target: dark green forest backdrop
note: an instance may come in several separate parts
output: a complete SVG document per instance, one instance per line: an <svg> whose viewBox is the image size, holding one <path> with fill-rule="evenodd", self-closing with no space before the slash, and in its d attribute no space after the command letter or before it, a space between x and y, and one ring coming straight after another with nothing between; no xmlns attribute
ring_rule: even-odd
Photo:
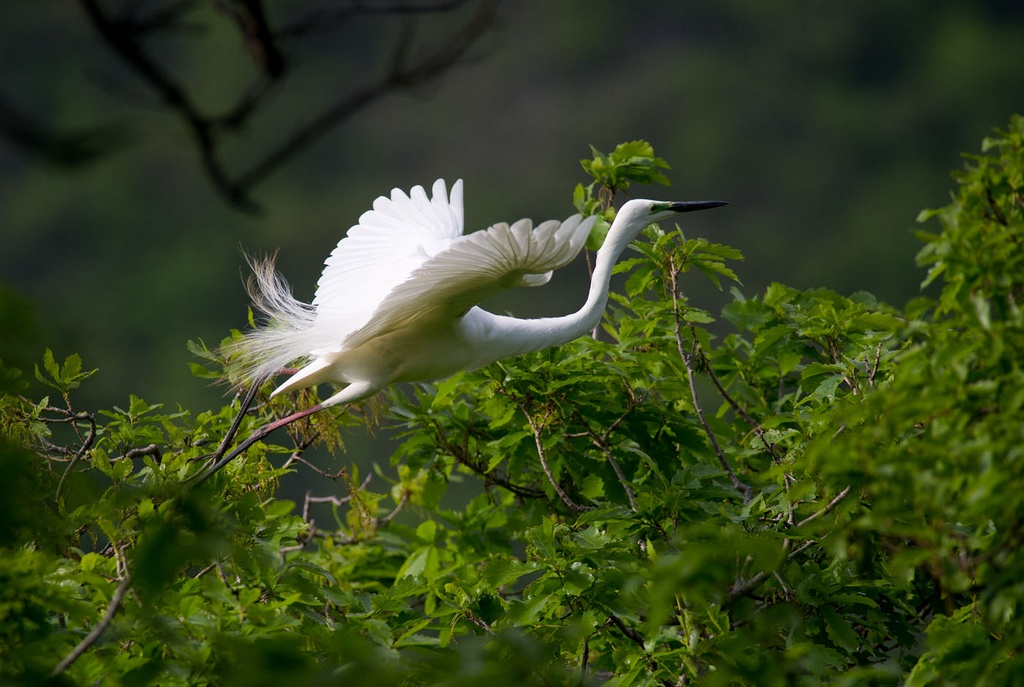
<svg viewBox="0 0 1024 687"><path fill-rule="evenodd" d="M232 207L208 180L182 118L160 106L160 97L119 59L87 18L84 2L6 2L0 5L0 283L4 290L0 355L20 366L39 360L46 345L62 356L75 351L101 372L78 396L81 405L125 404L129 391L150 400L199 409L218 404L221 392L188 375L187 339L215 341L246 322L240 246L257 253L281 248L279 264L302 297L310 297L324 256L378 194L441 177L465 179L468 228L529 216L538 219L567 217L580 158L638 137L651 141L658 155L672 162L674 187L649 192L664 199L722 198L731 201L729 209L700 219L714 239L739 247L748 258L740 273L750 293L777 279L795 287L828 286L843 292L866 290L899 305L916 293L923 274L907 268L919 246L912 232L919 209L944 205L948 170L959 166L958 155L1023 106L1024 3L992 0L875 0L856 3L763 3L747 0L657 1L630 3L507 1L454 67L427 83L381 98L346 120L252 189L258 215ZM242 170L313 115L384 70L396 39L407 40L412 59L468 23L479 7L468 1L426 17L360 16L284 45L292 70L249 127L224 140L225 166ZM152 52L205 112L235 103L257 73L223 2L97 3L113 15L130 7L148 16L166 7L187 6L183 22L152 37ZM563 313L586 293L583 266L557 278L543 297L496 304L522 315ZM333 3L266 2L270 24ZM54 156L51 141L85 141L101 154ZM693 301L714 311L715 295L708 292Z"/></svg>

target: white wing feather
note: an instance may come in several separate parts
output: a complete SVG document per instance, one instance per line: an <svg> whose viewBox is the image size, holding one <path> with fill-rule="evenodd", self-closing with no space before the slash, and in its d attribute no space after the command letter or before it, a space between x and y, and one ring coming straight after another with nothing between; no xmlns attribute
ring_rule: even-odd
<svg viewBox="0 0 1024 687"><path fill-rule="evenodd" d="M286 282L274 271L273 260L253 261L254 279L251 290L255 304L270 317L267 325L252 331L225 350L236 359L233 365L238 376L245 379L262 379L297 359L318 359L280 388L278 392L332 363L321 355L356 348L381 335L408 327L448 327L480 301L504 288L546 284L553 270L568 264L582 249L595 219L576 215L563 222L547 221L534 229L529 220L497 225L463 237L463 181L455 181L449 197L443 180L435 181L430 199L423 188L416 185L408 195L395 188L389 198L381 197L337 245L327 260L312 305L295 300Z"/></svg>
<svg viewBox="0 0 1024 687"><path fill-rule="evenodd" d="M525 219L512 224L497 224L484 231L476 232L451 242L447 249L424 262L382 300L363 327L350 334L344 341L345 348L354 348L386 333L410 326L427 326L435 322L443 326L462 316L473 306L502 289L519 286L536 286L547 282L552 271L571 262L581 250L595 220L575 215L562 222L548 221L533 229L531 221Z"/></svg>
<svg viewBox="0 0 1024 687"><path fill-rule="evenodd" d="M413 187L408 196L400 189L393 189L389 198L383 196L376 199L372 210L364 213L328 257L312 304L316 311L312 352L322 349L337 350L348 335L367 324L388 293L407 280L411 274L432 256L446 248L463 233L463 183L458 179L453 185L449 199L444 181L439 179L433 185L431 199L421 186Z"/></svg>
<svg viewBox="0 0 1024 687"><path fill-rule="evenodd" d="M250 380L266 378L296 360L317 356L320 351L340 350L343 340L352 332L366 324L384 297L434 254L463 234L462 180L453 183L449 200L443 179L433 184L433 198L428 198L422 187L414 187L408 195L398 189L393 190L390 198L380 197L374 203L374 209L362 215L359 223L350 229L328 258L313 303L307 304L295 299L286 281L274 271L273 258L262 260L249 259L254 271L249 290L255 306L269 317L267 324L248 333L242 339L225 346L225 352L232 360L232 377Z"/></svg>

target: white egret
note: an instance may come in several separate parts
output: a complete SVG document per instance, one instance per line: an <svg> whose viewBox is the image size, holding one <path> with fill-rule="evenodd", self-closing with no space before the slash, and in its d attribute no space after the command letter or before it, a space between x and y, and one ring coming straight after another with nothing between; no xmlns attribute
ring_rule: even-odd
<svg viewBox="0 0 1024 687"><path fill-rule="evenodd" d="M547 221L534 228L530 220L494 225L485 230L463 235L463 181L455 181L448 197L444 180L434 182L432 198L418 185L407 194L395 188L389 197L379 197L330 254L311 305L295 299L286 281L275 272L272 259L253 262L254 274L249 289L257 308L269 316L269 322L228 347L238 376L258 382L301 358L306 364L272 393L276 394L329 382L344 387L325 401L268 425L259 433L261 437L278 427L329 406L361 400L395 382L428 380L478 368L495 361L563 344L591 332L599 322L606 305L613 265L626 247L644 227L679 213L722 206L722 201L668 202L634 199L622 205L597 255L588 297L581 310L563 317L524 319L495 315L476 305L497 291L515 286L535 286L547 283L553 270L568 264L581 250L595 220L574 215L562 222Z"/></svg>

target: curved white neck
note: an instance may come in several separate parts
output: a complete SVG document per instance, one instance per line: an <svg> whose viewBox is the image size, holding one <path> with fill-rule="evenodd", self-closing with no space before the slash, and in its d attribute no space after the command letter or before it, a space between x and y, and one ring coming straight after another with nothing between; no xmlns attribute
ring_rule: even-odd
<svg viewBox="0 0 1024 687"><path fill-rule="evenodd" d="M580 310L567 316L525 319L496 315L474 307L466 316L464 325L476 329L474 338L482 339L487 345L478 347L482 359L475 361L477 367L505 358L564 344L591 332L600 322L607 303L611 276L614 265L633 237L629 232L619 231L613 226L597 255L587 300Z"/></svg>
<svg viewBox="0 0 1024 687"><path fill-rule="evenodd" d="M580 310L564 317L531 319L526 320L494 315L474 307L461 322L467 340L480 345L472 346L477 367L499 359L564 344L592 331L600 322L608 300L609 286L614 265L631 240L647 225L673 217L678 213L714 208L726 204L721 201L696 201L668 202L634 199L625 203L619 210L597 255L587 300Z"/></svg>

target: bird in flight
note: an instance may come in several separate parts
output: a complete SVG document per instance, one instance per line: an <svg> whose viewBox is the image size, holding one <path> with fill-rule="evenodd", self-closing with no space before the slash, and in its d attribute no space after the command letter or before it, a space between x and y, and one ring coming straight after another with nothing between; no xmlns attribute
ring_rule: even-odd
<svg viewBox="0 0 1024 687"><path fill-rule="evenodd" d="M407 193L395 188L389 197L380 197L339 242L326 261L312 304L296 300L284 278L275 271L272 258L252 261L254 274L248 287L256 308L268 315L268 322L227 347L236 376L259 383L297 361L304 361L299 370L274 390L273 395L330 382L341 387L333 396L293 417L304 416L326 407L361 400L394 383L435 379L525 353L564 344L594 330L606 307L612 267L633 238L645 227L676 214L722 206L722 201L669 202L634 199L621 206L597 255L587 300L579 311L562 317L523 319L492 314L477 304L502 289L546 284L553 271L570 263L583 247L596 218L574 215L563 221L501 223L464 235L463 181L454 182L449 196L444 180L435 181L430 197L420 185Z"/></svg>

